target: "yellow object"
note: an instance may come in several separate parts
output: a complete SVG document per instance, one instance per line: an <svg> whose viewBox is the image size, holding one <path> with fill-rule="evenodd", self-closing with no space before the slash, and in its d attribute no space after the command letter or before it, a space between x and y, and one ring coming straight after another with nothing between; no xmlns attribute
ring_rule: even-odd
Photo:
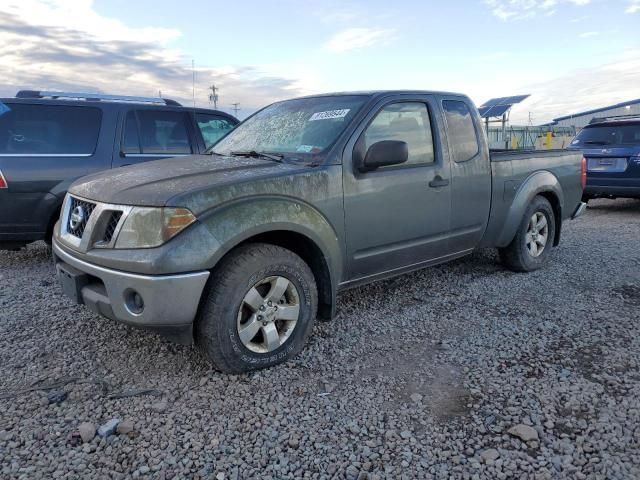
<svg viewBox="0 0 640 480"><path fill-rule="evenodd" d="M546 146L545 144L546 149L552 149L553 147L553 135L551 131L548 131L546 134Z"/></svg>
<svg viewBox="0 0 640 480"><path fill-rule="evenodd" d="M511 147L513 150L517 150L519 146L518 141L515 135L512 135L511 138Z"/></svg>

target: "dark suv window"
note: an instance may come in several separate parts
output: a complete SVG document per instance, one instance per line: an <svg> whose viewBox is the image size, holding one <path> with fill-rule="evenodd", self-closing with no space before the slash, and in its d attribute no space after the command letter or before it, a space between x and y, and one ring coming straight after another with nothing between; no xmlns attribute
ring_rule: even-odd
<svg viewBox="0 0 640 480"><path fill-rule="evenodd" d="M228 132L233 129L235 125L229 120L219 116L207 114L197 113L195 117L205 143L206 149L213 145Z"/></svg>
<svg viewBox="0 0 640 480"><path fill-rule="evenodd" d="M138 110L128 112L125 124L125 131L123 141L123 152L128 153L159 154L191 154L192 150L187 128L188 117L185 113L155 110Z"/></svg>
<svg viewBox="0 0 640 480"><path fill-rule="evenodd" d="M471 159L478 153L479 149L478 142L470 109L467 104L461 101L449 100L444 100L443 104L446 120L450 147L452 150L452 156L455 162L463 162Z"/></svg>
<svg viewBox="0 0 640 480"><path fill-rule="evenodd" d="M404 102L386 105L376 116L364 132L365 148L367 149L374 143L385 140L405 141L408 145L408 160L404 165L426 164L434 162L434 148L429 114L426 104L415 102Z"/></svg>
<svg viewBox="0 0 640 480"><path fill-rule="evenodd" d="M640 144L640 123L636 124L621 124L588 126L581 130L572 142L572 146L585 145L623 145L627 144L632 145Z"/></svg>
<svg viewBox="0 0 640 480"><path fill-rule="evenodd" d="M59 155L91 155L95 151L101 123L101 111L95 108L51 105L7 104L9 110L0 115L0 154Z"/></svg>

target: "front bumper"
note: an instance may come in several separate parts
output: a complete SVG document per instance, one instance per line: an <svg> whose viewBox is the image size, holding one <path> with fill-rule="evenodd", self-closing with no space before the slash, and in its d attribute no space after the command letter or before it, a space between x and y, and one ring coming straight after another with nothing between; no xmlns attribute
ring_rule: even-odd
<svg viewBox="0 0 640 480"><path fill-rule="evenodd" d="M140 275L106 268L91 264L76 258L61 247L54 238L52 247L56 271L64 292L75 301L106 317L129 325L157 330L182 343L190 343L191 330L203 290L209 275L209 271L167 275Z"/></svg>

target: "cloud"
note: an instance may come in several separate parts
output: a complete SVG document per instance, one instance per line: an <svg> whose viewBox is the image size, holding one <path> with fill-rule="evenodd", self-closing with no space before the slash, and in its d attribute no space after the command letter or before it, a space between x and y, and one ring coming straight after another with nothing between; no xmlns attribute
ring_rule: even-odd
<svg viewBox="0 0 640 480"><path fill-rule="evenodd" d="M632 14L640 12L640 0L629 0L627 9L624 11L627 13Z"/></svg>
<svg viewBox="0 0 640 480"><path fill-rule="evenodd" d="M179 31L149 27L132 29L117 21L103 18L93 12L91 0L51 0L14 2L10 0L9 6L0 12L0 68L3 74L0 96L13 96L18 89L83 91L102 93L155 96L161 91L163 96L176 99L186 105L192 105L192 82L191 59L168 47L169 43L180 35ZM277 100L308 93L299 78L288 78L257 66L204 66L196 64L196 105L208 106L208 88L213 82L218 87L223 106L239 101L245 113Z"/></svg>
<svg viewBox="0 0 640 480"><path fill-rule="evenodd" d="M521 104L515 107L511 118L512 124L526 123L528 118L528 112L533 112L536 123L543 123L558 117L605 106L621 102L640 98L640 50L633 50L625 53L607 64L575 70L563 76L538 84L518 89L532 93L531 97Z"/></svg>
<svg viewBox="0 0 640 480"><path fill-rule="evenodd" d="M337 53L369 47L378 44L388 43L395 32L396 31L392 29L349 28L336 34L324 45L324 49L333 52Z"/></svg>
<svg viewBox="0 0 640 480"><path fill-rule="evenodd" d="M504 21L532 18L540 14L547 16L555 14L557 6L564 3L572 4L576 6L584 6L590 3L591 0L484 0L484 3L490 8L493 15Z"/></svg>

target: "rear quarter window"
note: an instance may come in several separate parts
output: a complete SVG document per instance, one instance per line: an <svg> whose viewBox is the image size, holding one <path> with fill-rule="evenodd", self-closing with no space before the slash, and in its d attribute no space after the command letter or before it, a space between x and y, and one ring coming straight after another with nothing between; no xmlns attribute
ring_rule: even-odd
<svg viewBox="0 0 640 480"><path fill-rule="evenodd" d="M235 127L235 124L230 121L230 120L223 117L214 115L197 113L196 118L197 124L205 143L205 147L208 148L213 145Z"/></svg>
<svg viewBox="0 0 640 480"><path fill-rule="evenodd" d="M463 162L472 159L479 151L478 139L476 133L470 109L467 104L461 101L453 100L445 100L442 102L445 115L450 148L452 151L452 157L455 162Z"/></svg>
<svg viewBox="0 0 640 480"><path fill-rule="evenodd" d="M100 129L102 112L98 108L85 107L33 104L16 104L6 103L9 110L0 115L0 154L9 155L91 155L95 151Z"/></svg>
<svg viewBox="0 0 640 480"><path fill-rule="evenodd" d="M606 125L588 126L581 130L572 142L572 146L581 145L593 145L597 146L604 145L636 145L640 144L640 124L614 124L612 125Z"/></svg>

